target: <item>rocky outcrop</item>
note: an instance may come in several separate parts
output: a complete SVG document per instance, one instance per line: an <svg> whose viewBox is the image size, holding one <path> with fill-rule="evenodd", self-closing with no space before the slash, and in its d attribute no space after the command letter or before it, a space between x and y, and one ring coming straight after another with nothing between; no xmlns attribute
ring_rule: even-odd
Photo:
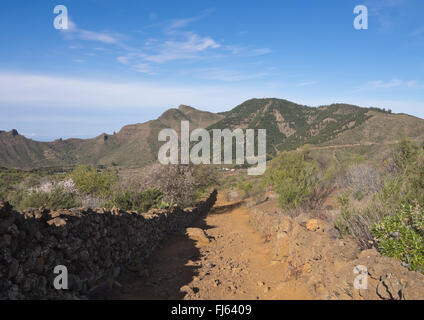
<svg viewBox="0 0 424 320"><path fill-rule="evenodd" d="M201 201L194 207L183 210L177 207L161 210L153 210L146 213L125 212L115 208L111 210L82 208L69 210L51 211L38 209L24 212L16 212L8 203L0 202L0 299L86 299L105 285L110 284L120 274L121 269L135 260L139 261L148 257L169 233L183 229L201 214L207 213L216 201L217 193L215 189L209 196ZM54 288L54 281L57 276L54 272L55 266L66 266L68 274L68 290L58 290Z"/></svg>
<svg viewBox="0 0 424 320"><path fill-rule="evenodd" d="M274 259L287 264L289 272L284 276L284 282L289 282L306 284L312 296L317 299L342 299L393 300L414 299L421 300L424 296L424 275L417 272L410 271L402 265L400 261L383 256L375 249L361 251L354 241L348 238L341 238L331 223L318 219L310 219L306 214L293 218L280 212L257 209L251 211L249 223L257 229L266 240L271 242L274 252ZM366 284L361 280L366 278ZM355 287L355 278L358 282Z"/></svg>

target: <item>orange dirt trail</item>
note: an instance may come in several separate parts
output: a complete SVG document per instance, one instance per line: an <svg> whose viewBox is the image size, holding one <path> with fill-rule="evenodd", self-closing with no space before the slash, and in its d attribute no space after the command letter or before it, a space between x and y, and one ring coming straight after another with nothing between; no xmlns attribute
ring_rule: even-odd
<svg viewBox="0 0 424 320"><path fill-rule="evenodd" d="M235 203L226 203L219 195L217 203L212 211L205 217L200 218L192 227L204 229L209 240L190 237L185 234L174 235L164 242L147 263L147 268L138 271L139 276L131 275L121 280L123 287L120 294L112 298L119 299L251 299L313 299L306 288L297 282L283 282L287 275L287 266L283 263L272 260L272 248L253 229L249 224L248 208L239 206Z"/></svg>

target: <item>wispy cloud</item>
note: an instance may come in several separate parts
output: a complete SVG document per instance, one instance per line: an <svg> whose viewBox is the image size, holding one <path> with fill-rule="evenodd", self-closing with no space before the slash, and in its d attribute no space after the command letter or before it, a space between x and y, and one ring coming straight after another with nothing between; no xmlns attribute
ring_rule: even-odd
<svg viewBox="0 0 424 320"><path fill-rule="evenodd" d="M178 33L180 29L187 27L188 25L192 23L200 20L208 16L216 10L213 9L208 9L201 13L201 14L197 16L180 19L174 19L170 21L165 28L165 33L170 34Z"/></svg>
<svg viewBox="0 0 424 320"><path fill-rule="evenodd" d="M420 85L414 80L405 81L398 79L393 79L389 81L387 81L377 80L368 82L367 85L368 87L372 88L389 89L399 87L405 87L412 88L417 87Z"/></svg>
<svg viewBox="0 0 424 320"><path fill-rule="evenodd" d="M129 56L119 56L118 58L117 56L117 61L122 64L126 64L125 65L129 64L130 58Z"/></svg>
<svg viewBox="0 0 424 320"><path fill-rule="evenodd" d="M317 84L317 82L315 81L305 81L307 82L302 82L297 84L298 88L299 87L311 86Z"/></svg>
<svg viewBox="0 0 424 320"><path fill-rule="evenodd" d="M141 63L133 66L133 69L138 72L147 74L151 75L158 74L154 71L153 67L146 63Z"/></svg>
<svg viewBox="0 0 424 320"><path fill-rule="evenodd" d="M406 4L407 4L408 0L366 0L365 3L369 10L369 15L375 17L379 26L380 30L386 32L392 30L398 22L395 17L397 13L392 9L396 8L398 9Z"/></svg>
<svg viewBox="0 0 424 320"><path fill-rule="evenodd" d="M101 32L83 29L77 26L73 21L69 20L69 29L62 31L66 39L72 39L102 43L107 48L113 47L120 54L116 56L116 61L134 71L150 75L161 73L162 65L180 61L191 63L202 59L212 63L218 59L233 57L254 57L268 54L273 51L269 48L251 48L235 44L223 44L210 35L205 35L193 30L192 24L210 15L214 11L210 9L196 16L180 19L174 19L156 23L146 27L159 29L159 33L153 37L151 32L150 37L143 41L141 45L135 45L131 46L126 43L129 37L119 34L105 31ZM249 75L244 72L240 72L229 70L223 71L217 69L209 74L209 78L224 81L240 81L264 76L264 73L253 73ZM75 62L82 61L82 59L74 59ZM187 70L187 64L183 67Z"/></svg>
<svg viewBox="0 0 424 320"><path fill-rule="evenodd" d="M370 8L370 13L375 15L382 14L385 9L397 7L401 6L406 4L409 0L365 0L365 5Z"/></svg>
<svg viewBox="0 0 424 320"><path fill-rule="evenodd" d="M88 41L93 41L100 42L106 44L118 44L120 35L107 32L98 32L79 28L73 21L69 19L68 24L68 29L64 29L60 31L68 38L71 39L78 39Z"/></svg>
<svg viewBox="0 0 424 320"><path fill-rule="evenodd" d="M160 46L159 53L146 56L144 59L151 62L159 63L163 63L174 60L195 59L199 57L198 54L203 52L209 49L215 49L220 47L222 45L219 44L213 39L209 37L202 37L197 34L190 32L185 33L186 38L181 41L167 41Z"/></svg>
<svg viewBox="0 0 424 320"><path fill-rule="evenodd" d="M206 80L216 80L226 82L236 82L255 79L262 78L269 74L265 72L254 73L250 73L242 72L235 70L220 68L203 68L205 69L190 70L191 73L195 72L199 78Z"/></svg>
<svg viewBox="0 0 424 320"><path fill-rule="evenodd" d="M421 83L415 80L403 80L396 78L389 80L377 80L369 81L353 91L357 92L373 90L380 90L401 89L419 89L424 88L424 84Z"/></svg>

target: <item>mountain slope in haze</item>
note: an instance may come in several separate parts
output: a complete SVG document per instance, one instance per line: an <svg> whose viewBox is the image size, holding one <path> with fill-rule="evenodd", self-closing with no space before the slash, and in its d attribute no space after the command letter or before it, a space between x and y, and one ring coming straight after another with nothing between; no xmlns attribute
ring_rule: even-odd
<svg viewBox="0 0 424 320"><path fill-rule="evenodd" d="M15 130L8 132L0 132L0 166L28 169L44 167L72 166L78 164L112 165L114 164L126 166L143 166L155 160L159 149L158 134L163 128L172 128L179 132L180 124L183 120L190 122L190 130L206 127L223 118L221 115L195 109L182 104L178 109L170 109L165 112L157 119L142 123L125 126L117 133L110 135L104 133L93 139L76 139L58 140L51 142L40 142L25 138Z"/></svg>
<svg viewBox="0 0 424 320"><path fill-rule="evenodd" d="M220 129L250 128L252 129L267 129L267 152L271 157L280 151L294 149L305 144L322 145L368 144L373 143L385 144L406 137L416 138L424 134L424 120L403 114L394 114L375 108L366 108L345 104L335 104L318 107L309 107L280 99L271 98L267 99L251 99L229 111L217 114L198 110L182 104L178 109L169 109L157 119L142 123L125 126L119 132L112 135L104 134L92 139L79 139L57 140L53 142L39 142L28 139L14 131L8 132L0 132L0 166L30 169L34 168L83 164L133 166L142 166L155 161L160 145L158 138L159 131L166 128L172 128L179 132L181 121L190 121L190 131L197 128Z"/></svg>

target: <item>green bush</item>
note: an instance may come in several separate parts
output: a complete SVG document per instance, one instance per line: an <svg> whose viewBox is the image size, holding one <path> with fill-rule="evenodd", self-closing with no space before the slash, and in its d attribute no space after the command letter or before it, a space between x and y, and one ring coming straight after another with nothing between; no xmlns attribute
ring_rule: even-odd
<svg viewBox="0 0 424 320"><path fill-rule="evenodd" d="M303 153L297 152L284 152L278 157L267 171L265 178L267 182L278 195L279 203L283 208L298 208L312 198L315 189L319 182L318 173L318 165L313 161L306 161Z"/></svg>
<svg viewBox="0 0 424 320"><path fill-rule="evenodd" d="M146 212L152 208L159 208L162 204L163 193L158 189L152 188L153 189L148 189L141 192L137 192L128 190L121 191L113 195L111 200L105 205L109 208L115 206L123 210L129 211Z"/></svg>
<svg viewBox="0 0 424 320"><path fill-rule="evenodd" d="M114 186L117 181L117 176L114 170L106 169L108 170L99 171L94 167L81 165L74 169L70 176L73 180L79 192L88 195L92 195L102 197L109 197L111 194Z"/></svg>
<svg viewBox="0 0 424 320"><path fill-rule="evenodd" d="M396 165L401 169L407 169L415 160L422 152L421 148L413 141L409 139L402 139L397 145L394 154L393 159Z"/></svg>
<svg viewBox="0 0 424 320"><path fill-rule="evenodd" d="M384 255L396 258L402 261L408 265L410 270L424 272L424 211L418 206L404 205L393 215L387 216L380 222L375 224L372 228L372 233L376 240L380 252Z"/></svg>
<svg viewBox="0 0 424 320"><path fill-rule="evenodd" d="M37 192L33 191L27 192L21 191L16 193L14 197L12 197L11 202L17 210L23 210L29 208L38 208L43 207L47 209L55 210L60 209L68 209L77 207L81 205L81 204L76 194L72 193L66 192L61 188L57 188L52 191L47 193L45 192Z"/></svg>
<svg viewBox="0 0 424 320"><path fill-rule="evenodd" d="M243 197L248 197L250 192L253 188L253 186L252 182L248 181L244 182L239 182L237 186L238 189L242 191L243 195Z"/></svg>

